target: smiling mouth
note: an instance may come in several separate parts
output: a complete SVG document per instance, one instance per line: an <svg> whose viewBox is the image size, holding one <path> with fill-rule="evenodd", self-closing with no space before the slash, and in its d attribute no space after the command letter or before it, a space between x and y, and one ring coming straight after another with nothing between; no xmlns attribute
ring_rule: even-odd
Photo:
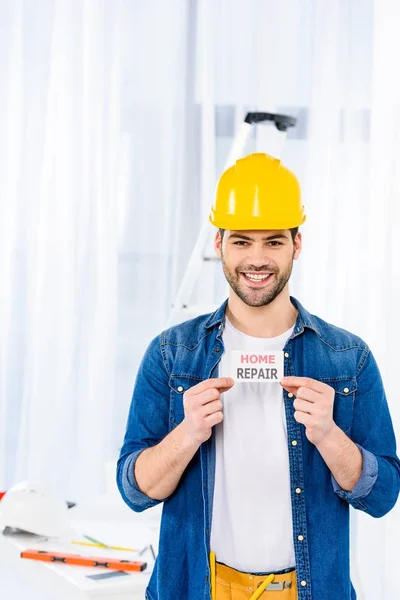
<svg viewBox="0 0 400 600"><path fill-rule="evenodd" d="M252 286L260 287L264 285L265 283L270 281L270 280L274 274L272 273L242 273L244 272L240 273L240 274L246 282L252 284Z"/></svg>

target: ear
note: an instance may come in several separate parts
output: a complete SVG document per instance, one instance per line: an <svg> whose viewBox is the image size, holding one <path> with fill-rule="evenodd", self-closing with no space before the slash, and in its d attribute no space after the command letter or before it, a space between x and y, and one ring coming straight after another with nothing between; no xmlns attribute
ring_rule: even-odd
<svg viewBox="0 0 400 600"><path fill-rule="evenodd" d="M294 252L293 259L296 260L299 258L302 248L302 235L299 231L295 236L294 245Z"/></svg>
<svg viewBox="0 0 400 600"><path fill-rule="evenodd" d="M215 237L214 242L214 247L216 254L219 258L222 258L222 243L221 234L219 230L218 230Z"/></svg>

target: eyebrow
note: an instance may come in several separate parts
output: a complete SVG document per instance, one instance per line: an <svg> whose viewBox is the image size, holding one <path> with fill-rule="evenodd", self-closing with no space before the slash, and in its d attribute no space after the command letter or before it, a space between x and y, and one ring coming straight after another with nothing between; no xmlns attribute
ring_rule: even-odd
<svg viewBox="0 0 400 600"><path fill-rule="evenodd" d="M265 241L269 241L277 239L283 239L287 240L289 238L284 234L273 234L275 235L268 236L264 238L262 238L264 242ZM228 239L236 238L248 241L254 241L254 239L250 237L243 235L244 234L232 233L234 234L230 234Z"/></svg>

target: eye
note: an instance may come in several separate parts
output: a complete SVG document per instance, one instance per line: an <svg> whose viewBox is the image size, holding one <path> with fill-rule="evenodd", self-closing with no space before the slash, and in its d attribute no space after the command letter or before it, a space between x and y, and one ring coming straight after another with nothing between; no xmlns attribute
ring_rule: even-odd
<svg viewBox="0 0 400 600"><path fill-rule="evenodd" d="M236 241L238 242L234 242L234 246L235 245L239 246L246 245L249 243L245 241Z"/></svg>
<svg viewBox="0 0 400 600"><path fill-rule="evenodd" d="M283 244L277 241L272 241L268 243L273 244L275 244L279 246L280 246Z"/></svg>

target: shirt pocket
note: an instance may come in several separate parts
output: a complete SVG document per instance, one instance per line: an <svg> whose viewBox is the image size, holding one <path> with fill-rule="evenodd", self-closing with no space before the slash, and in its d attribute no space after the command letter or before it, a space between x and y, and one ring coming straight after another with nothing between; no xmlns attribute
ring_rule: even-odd
<svg viewBox="0 0 400 600"><path fill-rule="evenodd" d="M186 391L204 380L192 376L180 375L171 375L169 380L170 394L170 402L169 421L172 428L182 422L184 418L183 396Z"/></svg>
<svg viewBox="0 0 400 600"><path fill-rule="evenodd" d="M338 426L346 433L350 432L352 425L355 396L357 388L357 383L355 379L330 380L324 379L322 381L334 389L335 393L333 412L333 419Z"/></svg>

